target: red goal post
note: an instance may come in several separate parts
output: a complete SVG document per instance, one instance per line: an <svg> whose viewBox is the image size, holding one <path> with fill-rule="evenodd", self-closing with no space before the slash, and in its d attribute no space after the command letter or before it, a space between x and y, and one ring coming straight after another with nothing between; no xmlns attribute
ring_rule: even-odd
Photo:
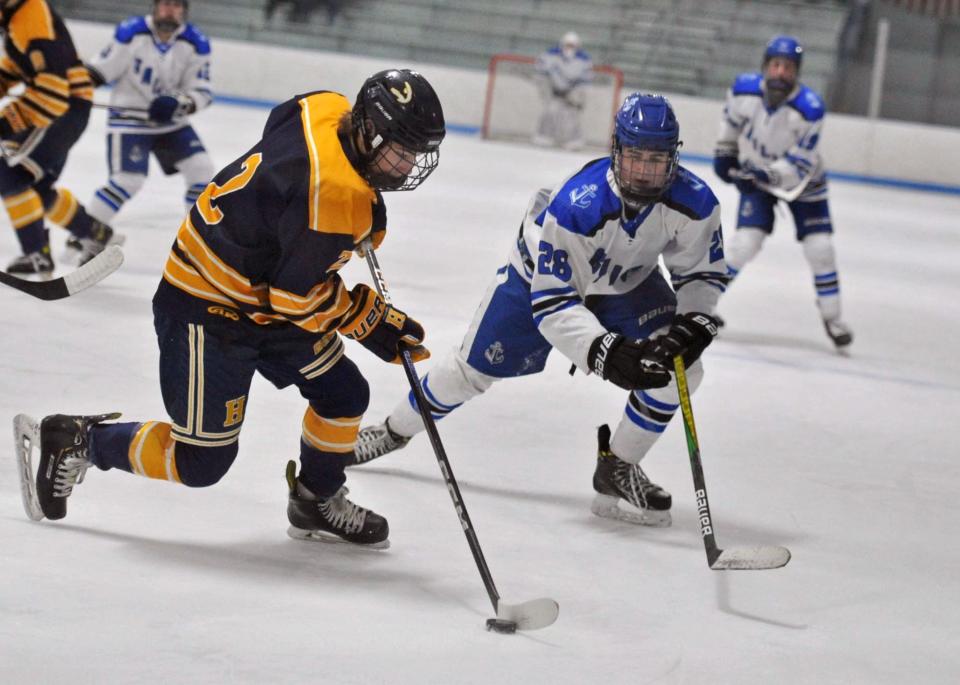
<svg viewBox="0 0 960 685"><path fill-rule="evenodd" d="M523 141L530 141L535 132L543 106L534 67L536 58L513 54L497 54L490 59L481 133L484 139ZM581 118L581 129L587 146L609 148L615 114L621 103L621 92L623 85L623 71L609 65L595 65L593 81L587 85L585 104Z"/></svg>

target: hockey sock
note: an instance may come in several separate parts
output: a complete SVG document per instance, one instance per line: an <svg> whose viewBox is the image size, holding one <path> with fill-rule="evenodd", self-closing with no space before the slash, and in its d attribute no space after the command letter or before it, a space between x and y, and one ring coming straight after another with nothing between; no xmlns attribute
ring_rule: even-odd
<svg viewBox="0 0 960 685"><path fill-rule="evenodd" d="M45 215L47 219L59 226L66 228L74 218L80 206L74 195L68 190L64 188L55 188L50 194L49 203L45 202L46 208Z"/></svg>
<svg viewBox="0 0 960 685"><path fill-rule="evenodd" d="M201 183L190 185L185 194L184 199L188 212L205 188L207 184Z"/></svg>
<svg viewBox="0 0 960 685"><path fill-rule="evenodd" d="M89 205L89 214L103 223L109 224L125 202L133 195L111 179L107 184L96 191ZM138 189L142 181L136 185Z"/></svg>
<svg viewBox="0 0 960 685"><path fill-rule="evenodd" d="M90 459L99 469L106 470L116 468L150 478L181 482L177 469L175 455L176 444L170 435L171 425L164 422L151 421L144 423L119 423L98 425L91 430Z"/></svg>
<svg viewBox="0 0 960 685"><path fill-rule="evenodd" d="M43 204L39 195L32 187L14 195L4 196L3 200L11 222L15 229L17 237L25 254L39 251L48 245L48 238L43 221L44 213Z"/></svg>
<svg viewBox="0 0 960 685"><path fill-rule="evenodd" d="M331 418L323 417L316 413L312 407L308 407L305 413L302 426L301 447L301 472L300 477L305 486L318 496L323 497L334 494L345 482L344 469L351 458L362 416Z"/></svg>

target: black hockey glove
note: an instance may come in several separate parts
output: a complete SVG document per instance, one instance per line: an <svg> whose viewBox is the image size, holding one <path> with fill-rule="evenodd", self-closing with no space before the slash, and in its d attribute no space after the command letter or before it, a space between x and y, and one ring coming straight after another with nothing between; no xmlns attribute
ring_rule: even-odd
<svg viewBox="0 0 960 685"><path fill-rule="evenodd" d="M410 352L412 361L417 362L430 357L430 351L421 345L425 336L424 328L416 321L401 311L391 306L387 306L381 297L366 284L357 284L350 293L353 305L338 330L347 337L359 342L383 360L393 363L400 363L400 355L401 345Z"/></svg>
<svg viewBox="0 0 960 685"><path fill-rule="evenodd" d="M670 381L670 376L666 366L652 356L652 340L633 341L619 334L610 332L595 339L591 345L588 355L588 364L594 373L622 388L630 390L666 387Z"/></svg>
<svg viewBox="0 0 960 685"><path fill-rule="evenodd" d="M706 314L695 312L675 316L668 332L651 340L654 344L651 356L669 369L673 369L673 358L677 355L682 355L685 367L689 367L695 362L717 334L718 328L716 319Z"/></svg>

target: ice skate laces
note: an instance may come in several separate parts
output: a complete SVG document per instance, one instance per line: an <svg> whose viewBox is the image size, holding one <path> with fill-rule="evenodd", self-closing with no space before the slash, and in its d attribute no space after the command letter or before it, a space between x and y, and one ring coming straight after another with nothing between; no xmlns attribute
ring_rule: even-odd
<svg viewBox="0 0 960 685"><path fill-rule="evenodd" d="M83 478L90 463L87 459L87 449L83 448L72 452L62 459L58 466L54 482L53 497L67 497L72 493L72 489L75 485L83 482Z"/></svg>
<svg viewBox="0 0 960 685"><path fill-rule="evenodd" d="M388 428L386 422L384 424L363 429L358 433L355 451L357 463L362 463L384 455L404 445L406 440L395 438Z"/></svg>
<svg viewBox="0 0 960 685"><path fill-rule="evenodd" d="M325 500L319 501L319 509L321 513L333 527L344 530L347 534L360 532L364 526L367 510L351 502L346 497L349 491L346 487L342 487L335 494Z"/></svg>
<svg viewBox="0 0 960 685"><path fill-rule="evenodd" d="M646 490L652 485L638 464L633 464L619 459L614 472L613 479L623 498L627 500L630 504L640 509L647 509Z"/></svg>

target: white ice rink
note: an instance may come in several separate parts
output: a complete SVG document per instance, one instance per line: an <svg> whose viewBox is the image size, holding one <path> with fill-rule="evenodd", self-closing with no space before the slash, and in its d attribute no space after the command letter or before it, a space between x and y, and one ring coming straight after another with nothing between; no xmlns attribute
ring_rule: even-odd
<svg viewBox="0 0 960 685"><path fill-rule="evenodd" d="M540 376L504 382L439 425L499 591L509 603L550 595L561 604L559 621L542 631L503 637L483 630L490 607L428 442L422 435L405 450L348 475L352 499L389 517L392 547L381 552L293 541L286 536L284 464L296 456L304 403L294 388L281 393L259 378L252 391L239 457L227 477L213 488L195 490L115 472L90 471L71 499L65 521L31 523L21 507L9 427L14 414L123 412L127 420L163 419L150 301L181 216L182 179L161 177L155 164L149 182L114 223L127 237L123 269L95 288L67 301L44 303L7 288L0 289L0 683L955 683L960 681L960 446L960 268L960 198L834 182L831 197L846 317L857 335L848 358L836 355L820 326L809 273L789 220L781 216L777 232L720 304L729 326L705 355L706 378L693 402L720 545L783 544L794 559L781 571L709 571L698 531L689 464L679 416L645 461L646 471L674 495L674 527L652 530L593 517L589 510L597 424L618 421L626 393L593 377L566 375L568 364L556 353ZM458 344L489 279L504 260L531 191L557 182L589 157L449 136L436 174L418 192L388 195L390 232L379 258L397 305L421 320L437 353ZM217 106L196 119L219 168L258 140L266 110ZM103 112L98 112L67 166L63 181L84 202L105 179ZM403 371L348 343L373 388L369 420L380 420L407 389ZM691 166L712 183L722 202L729 237L735 214L735 190L716 181L706 165ZM18 253L5 217L0 235L0 262ZM370 277L356 259L343 273L349 283Z"/></svg>

